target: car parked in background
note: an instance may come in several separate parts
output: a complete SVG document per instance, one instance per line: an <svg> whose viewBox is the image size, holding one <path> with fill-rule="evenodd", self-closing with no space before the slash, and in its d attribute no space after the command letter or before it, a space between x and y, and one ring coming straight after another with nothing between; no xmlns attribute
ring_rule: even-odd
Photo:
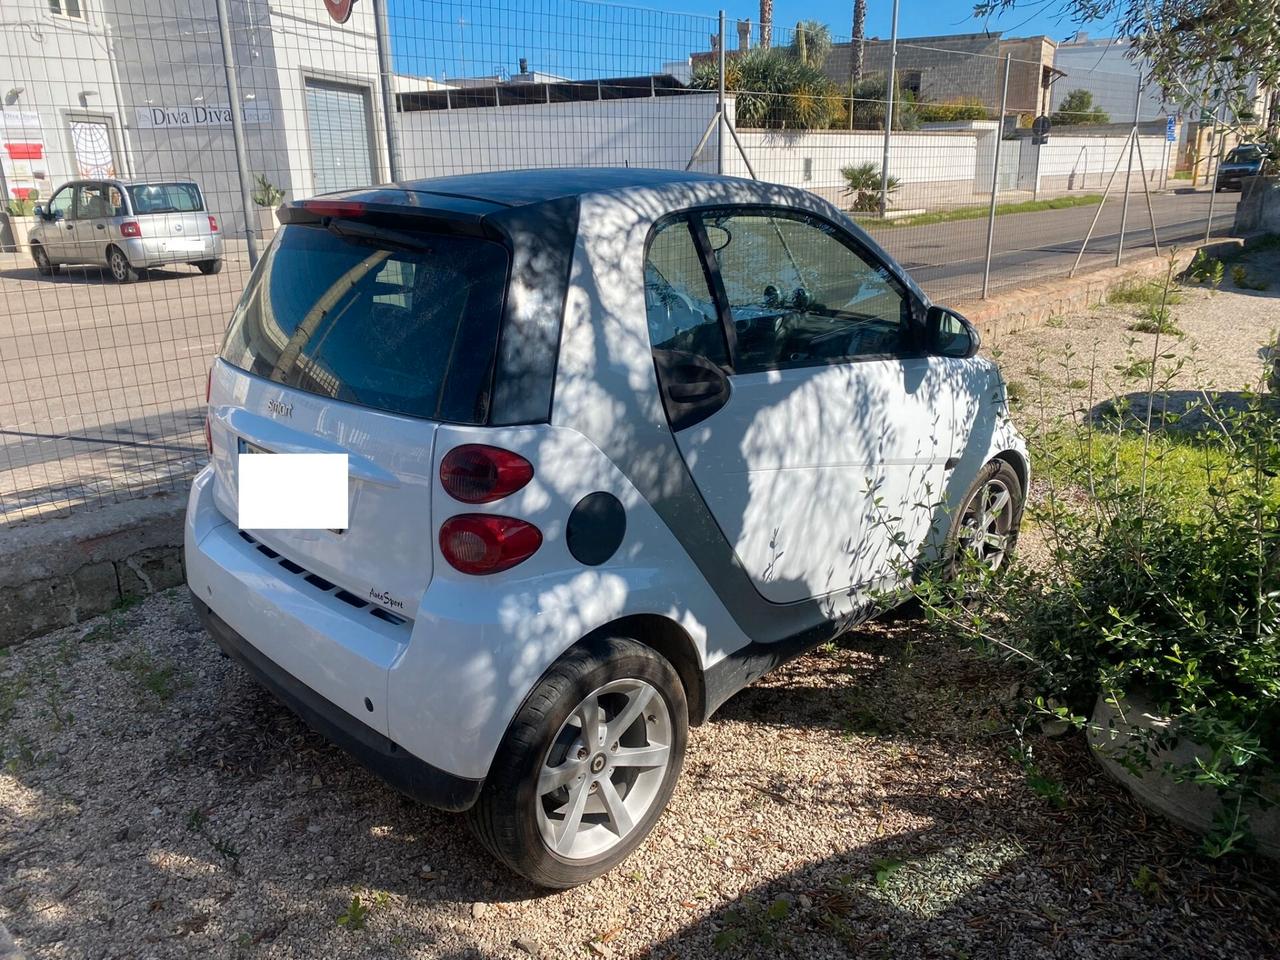
<svg viewBox="0 0 1280 960"><path fill-rule="evenodd" d="M958 313L933 305L897 263L835 206L799 188L665 170L566 168L457 176L318 197L281 207L282 229L252 275L208 378L208 464L193 481L185 527L185 571L197 611L215 640L287 704L402 790L444 810L466 811L477 838L502 862L543 886L569 887L608 871L641 842L660 816L680 773L688 729L768 670L892 603L919 563L944 563L962 551L996 570L1013 552L1030 469L995 363L977 356L978 332ZM349 517L344 529L241 529L241 472L249 458L300 452L347 456Z"/></svg>
<svg viewBox="0 0 1280 960"><path fill-rule="evenodd" d="M1259 144L1242 144L1232 149L1222 161L1218 168L1215 183L1215 190L1220 191L1228 189L1242 189L1242 178L1260 175L1266 156L1263 146Z"/></svg>
<svg viewBox="0 0 1280 960"><path fill-rule="evenodd" d="M222 269L223 241L216 216L208 212L200 187L189 181L157 182L131 182L111 179L74 181L61 186L48 201L35 207L36 223L30 234L31 253L40 274L55 275L63 265L82 264L106 267L114 281L124 283L143 276L149 268L173 264L192 264L205 274L216 274Z"/></svg>

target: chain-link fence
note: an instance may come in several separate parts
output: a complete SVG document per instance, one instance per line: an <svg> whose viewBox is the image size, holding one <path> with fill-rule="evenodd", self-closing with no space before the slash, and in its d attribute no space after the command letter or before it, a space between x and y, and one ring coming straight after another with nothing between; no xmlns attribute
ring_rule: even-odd
<svg viewBox="0 0 1280 960"><path fill-rule="evenodd" d="M1070 86L1047 38L1011 39L989 34L853 42L812 24L792 28L572 0L492 0L482 3L349 0L11 0L0 14L0 169L7 206L0 229L0 524L182 486L202 461L205 373L253 263L277 230L274 209L283 201L378 182L520 167L649 166L749 176L811 189L849 212L939 300L955 302L1069 272L1093 224L1081 269L1116 262L1127 191L1126 255L1151 252L1153 219L1164 243L1187 242L1230 226L1234 202L1176 177L1190 141L1205 155L1204 134L1177 120L1061 115L1046 139L1035 120L1062 108L1054 90Z"/></svg>

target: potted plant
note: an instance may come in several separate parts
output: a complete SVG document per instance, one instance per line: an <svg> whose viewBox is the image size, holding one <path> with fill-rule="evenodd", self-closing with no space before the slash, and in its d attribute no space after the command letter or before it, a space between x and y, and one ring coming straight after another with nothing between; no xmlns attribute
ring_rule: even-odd
<svg viewBox="0 0 1280 960"><path fill-rule="evenodd" d="M258 232L265 242L269 243L273 237L278 224L275 211L284 199L286 193L270 181L265 174L258 174L255 180L255 186L250 197L258 209Z"/></svg>
<svg viewBox="0 0 1280 960"><path fill-rule="evenodd" d="M5 205L3 229L0 229L0 247L4 252L21 253L29 249L29 234L35 222L35 207L39 197L38 189L28 190L26 196L9 200Z"/></svg>

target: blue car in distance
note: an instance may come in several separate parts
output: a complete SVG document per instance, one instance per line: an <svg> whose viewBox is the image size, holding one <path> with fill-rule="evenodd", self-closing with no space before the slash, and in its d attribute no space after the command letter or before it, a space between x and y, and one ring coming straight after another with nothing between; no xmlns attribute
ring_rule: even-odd
<svg viewBox="0 0 1280 960"><path fill-rule="evenodd" d="M1215 190L1220 191L1230 188L1241 190L1243 177L1257 176L1261 174L1264 161L1266 157L1263 147L1259 144L1242 144L1232 149L1223 160L1218 169L1215 184Z"/></svg>

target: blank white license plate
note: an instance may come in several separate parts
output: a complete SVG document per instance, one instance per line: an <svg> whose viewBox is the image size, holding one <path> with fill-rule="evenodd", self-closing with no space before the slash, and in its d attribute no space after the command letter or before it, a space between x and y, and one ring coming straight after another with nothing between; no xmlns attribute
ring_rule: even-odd
<svg viewBox="0 0 1280 960"><path fill-rule="evenodd" d="M203 239L171 239L164 242L166 252L201 252L206 248Z"/></svg>

